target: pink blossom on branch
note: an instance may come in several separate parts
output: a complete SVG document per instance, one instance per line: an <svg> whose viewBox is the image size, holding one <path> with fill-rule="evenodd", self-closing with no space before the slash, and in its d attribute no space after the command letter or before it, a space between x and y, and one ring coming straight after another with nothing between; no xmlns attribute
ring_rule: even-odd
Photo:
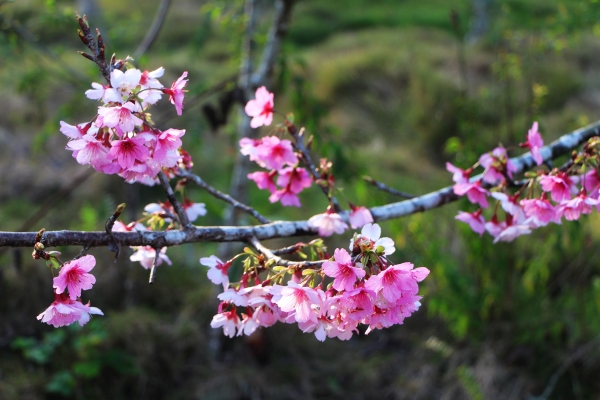
<svg viewBox="0 0 600 400"><path fill-rule="evenodd" d="M96 263L95 258L91 255L87 255L76 260L65 263L60 270L58 276L53 279L53 287L58 295L64 292L67 288L70 299L75 300L81 296L81 291L91 289L96 280L94 276L89 273L94 267Z"/></svg>
<svg viewBox="0 0 600 400"><path fill-rule="evenodd" d="M369 223L373 223L374 221L373 217L370 211L366 207L362 206L356 206L350 203L351 211L349 217L351 229L358 229L364 226Z"/></svg>
<svg viewBox="0 0 600 400"><path fill-rule="evenodd" d="M258 164L268 169L272 169L281 170L285 164L292 166L294 166L298 163L298 159L294 152L291 141L286 139L282 140L275 136L265 136L256 147L256 157Z"/></svg>
<svg viewBox="0 0 600 400"><path fill-rule="evenodd" d="M132 113L142 111L137 103L128 102L120 106L104 107L98 107L98 114L100 118L97 120L96 124L99 128L104 127L114 128L118 126L124 133L127 133L133 131L134 127L142 125L143 121Z"/></svg>
<svg viewBox="0 0 600 400"><path fill-rule="evenodd" d="M253 128L257 128L261 126L268 126L272 123L273 117L274 105L273 101L274 95L267 90L266 87L262 86L256 90L255 99L248 102L245 107L245 111L248 116L253 117L249 125Z"/></svg>
<svg viewBox="0 0 600 400"><path fill-rule="evenodd" d="M90 314L103 315L102 311L95 307L90 307L90 303L84 305L79 301L70 299L65 293L60 294L54 293L55 301L43 312L37 316L37 319L47 324L52 325L56 328L63 326L67 326L77 321L81 327L91 320Z"/></svg>
<svg viewBox="0 0 600 400"><path fill-rule="evenodd" d="M173 83L170 89L162 89L162 91L170 96L169 100L175 107L178 115L182 115L183 104L184 98L184 92L187 91L183 89L187 84L188 80L184 78L186 78L188 73L185 70L182 75Z"/></svg>
<svg viewBox="0 0 600 400"><path fill-rule="evenodd" d="M212 255L209 257L204 257L200 259L200 264L209 267L207 274L210 281L216 285L221 284L225 290L229 287L229 283L228 270L231 265L230 263L223 263L217 256Z"/></svg>
<svg viewBox="0 0 600 400"><path fill-rule="evenodd" d="M138 247L131 247L136 251L130 256L130 260L134 262L140 262L143 268L147 269L151 269L154 264L156 255L156 250L149 246L142 246ZM163 247L158 254L158 260L156 260L156 265L158 266L165 262L169 265L172 265L172 263L168 256L166 255L167 247Z"/></svg>
<svg viewBox="0 0 600 400"><path fill-rule="evenodd" d="M576 184L579 180L579 178L575 176L570 176L564 172L559 172L555 175L544 175L539 178L539 182L542 188L546 192L550 192L552 200L558 202L571 199L571 194L577 194L578 190Z"/></svg>
<svg viewBox="0 0 600 400"><path fill-rule="evenodd" d="M529 147L532 157L538 166L543 164L543 158L541 154L541 149L544 145L543 139L538 131L538 123L534 122L531 128L528 132L527 137L527 141L526 145Z"/></svg>
<svg viewBox="0 0 600 400"><path fill-rule="evenodd" d="M453 190L456 195L461 196L467 195L468 198L471 203L478 204L483 208L488 208L488 202L487 197L490 193L485 189L481 187L481 181L477 181L472 183L458 183L453 186Z"/></svg>
<svg viewBox="0 0 600 400"><path fill-rule="evenodd" d="M258 188L262 190L267 189L273 194L277 191L277 187L276 187L274 179L277 172L276 170L273 170L269 172L264 172L260 171L248 174L247 177L252 180L257 184Z"/></svg>
<svg viewBox="0 0 600 400"><path fill-rule="evenodd" d="M484 217L481 214L481 209L480 209L474 213L471 213L459 211L459 214L454 219L467 223L472 230L482 236L486 229L486 225Z"/></svg>
<svg viewBox="0 0 600 400"><path fill-rule="evenodd" d="M556 210L558 217L559 218L564 216L566 220L571 221L576 220L580 218L581 214L590 214L592 211L592 207L598 205L598 200L593 199L587 196L584 190L579 195L570 200L563 200L558 206Z"/></svg>
<svg viewBox="0 0 600 400"><path fill-rule="evenodd" d="M348 229L348 225L345 223L340 215L336 213L328 211L328 212L322 214L318 214L310 218L307 223L310 228L317 229L320 236L330 236L334 233L341 234Z"/></svg>
<svg viewBox="0 0 600 400"><path fill-rule="evenodd" d="M491 152L484 154L480 157L479 162L482 167L485 168L483 179L483 181L491 184L495 184L501 181L505 178L505 174L510 178L512 178L512 173L516 171L517 168L508 157L505 147L498 147Z"/></svg>
<svg viewBox="0 0 600 400"><path fill-rule="evenodd" d="M339 291L345 290L348 291L352 290L357 279L362 279L365 275L365 271L360 264L355 265L347 251L344 249L336 249L334 253L334 261L326 261L323 265L323 271L326 275L334 278L333 288Z"/></svg>
<svg viewBox="0 0 600 400"><path fill-rule="evenodd" d="M453 173L453 181L456 183L467 183L469 182L470 170L464 170L455 166L452 164L448 162L446 162L446 167L447 171Z"/></svg>

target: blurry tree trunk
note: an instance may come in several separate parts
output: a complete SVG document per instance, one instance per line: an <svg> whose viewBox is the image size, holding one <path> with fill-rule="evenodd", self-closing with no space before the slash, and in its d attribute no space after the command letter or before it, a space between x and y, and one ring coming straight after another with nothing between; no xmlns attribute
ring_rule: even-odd
<svg viewBox="0 0 600 400"><path fill-rule="evenodd" d="M493 0L472 0L472 6L473 14L469 32L467 35L467 40L470 42L475 42L489 30L490 24L490 10Z"/></svg>

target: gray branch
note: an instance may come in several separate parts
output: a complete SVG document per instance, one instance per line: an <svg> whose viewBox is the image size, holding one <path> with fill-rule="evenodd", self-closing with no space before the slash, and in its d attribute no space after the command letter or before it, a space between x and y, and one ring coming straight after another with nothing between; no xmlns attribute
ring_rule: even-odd
<svg viewBox="0 0 600 400"><path fill-rule="evenodd" d="M224 201L230 204L234 207L243 211L251 215L255 218L260 222L264 224L272 222L266 218L256 211L255 209L240 202L228 195L214 188L205 182L198 176L187 171L183 169L179 169L178 176L186 178L190 180L200 187L204 189L209 193L215 197Z"/></svg>
<svg viewBox="0 0 600 400"><path fill-rule="evenodd" d="M256 226L243 226L193 227L184 231L179 230L156 232L151 231L137 232L113 232L112 236L122 245L131 246L150 246L157 248L195 242L248 242L254 238L261 240L297 236L317 236L317 230L309 228L306 221L280 221ZM402 217L436 208L459 199L453 192L452 185L437 191L408 200L371 208L371 213L376 221L383 221ZM111 238L106 232L50 231L43 234L42 242L46 247L67 246L108 246ZM568 153L591 138L600 134L600 120L592 124L565 135L542 149L543 160L551 160ZM13 247L34 247L36 232L0 232L0 246ZM530 153L511 159L517 167L517 174L534 167L535 163ZM341 212L343 218L348 219L348 211Z"/></svg>

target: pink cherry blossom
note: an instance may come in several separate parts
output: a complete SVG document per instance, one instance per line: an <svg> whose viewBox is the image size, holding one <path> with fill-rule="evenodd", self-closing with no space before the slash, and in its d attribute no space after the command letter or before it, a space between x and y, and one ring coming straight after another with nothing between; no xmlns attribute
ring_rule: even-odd
<svg viewBox="0 0 600 400"><path fill-rule="evenodd" d="M69 297L74 300L81 296L81 291L91 289L96 280L94 276L89 273L94 267L96 263L95 258L91 255L87 255L76 260L65 263L60 270L58 276L53 279L53 287L58 295L62 293L68 288Z"/></svg>
<svg viewBox="0 0 600 400"><path fill-rule="evenodd" d="M182 146L182 142L180 138L185 134L185 130L171 129L164 131L159 133L156 137L156 144L155 144L153 157L155 160L159 160L165 158L168 152L177 149Z"/></svg>
<svg viewBox="0 0 600 400"><path fill-rule="evenodd" d="M146 161L149 157L149 151L145 144L146 140L142 137L136 136L131 138L127 137L122 140L116 140L111 142L112 147L107 156L112 159L116 158L118 163L123 168L128 169L134 166L136 160L142 163Z"/></svg>
<svg viewBox="0 0 600 400"><path fill-rule="evenodd" d="M583 185L590 195L591 195L592 192L597 191L597 190L600 185L600 176L598 176L598 171L597 173L595 169L592 169L592 170L585 174L582 179L583 179Z"/></svg>
<svg viewBox="0 0 600 400"><path fill-rule="evenodd" d="M239 325L238 330L237 336L241 336L242 334L248 336L255 332L258 327L261 326L259 321L253 316L251 309L248 309L249 314L242 313L242 319Z"/></svg>
<svg viewBox="0 0 600 400"><path fill-rule="evenodd" d="M381 237L381 227L376 223L368 223L362 227L361 234L356 235L356 238L351 239L350 246L350 250L352 251L356 245L360 247L361 251L375 251L379 248L383 249L382 255L387 256L393 254L395 251L395 245L392 239L387 237Z"/></svg>
<svg viewBox="0 0 600 400"><path fill-rule="evenodd" d="M83 137L86 133L90 126L89 124L78 124L77 126L73 126L63 121L60 121L61 128L60 129L61 133L72 139L79 139ZM86 129L86 125L87 127L88 129Z"/></svg>
<svg viewBox="0 0 600 400"><path fill-rule="evenodd" d="M164 71L164 67L159 68L150 72L146 70L142 73L139 84L141 85L142 90L138 93L138 97L143 101L143 107L154 104L161 99L162 95L162 88L164 87L161 82L157 78L163 77Z"/></svg>
<svg viewBox="0 0 600 400"><path fill-rule="evenodd" d="M543 158L541 154L541 149L544 145L544 143L540 133L538 131L538 123L534 122L531 128L528 132L527 137L527 145L529 148L531 153L534 160L538 166L543 164Z"/></svg>
<svg viewBox="0 0 600 400"><path fill-rule="evenodd" d="M348 229L348 225L344 222L342 218L339 214L331 212L327 212L322 214L318 214L312 217L307 221L308 227L314 229L318 229L318 234L321 236L331 236L334 232L337 234L341 234Z"/></svg>
<svg viewBox="0 0 600 400"><path fill-rule="evenodd" d="M326 261L323 265L322 270L326 275L334 278L333 288L339 291L345 290L348 291L352 290L357 279L362 279L365 275L365 271L359 263L355 266L348 252L344 249L336 249L334 252L334 261Z"/></svg>
<svg viewBox="0 0 600 400"><path fill-rule="evenodd" d="M121 106L103 107L98 107L98 115L102 117L97 120L97 127L107 127L114 128L118 126L125 133L133 131L135 126L142 126L143 121L132 113L141 111L139 105L129 102L127 102Z"/></svg>
<svg viewBox="0 0 600 400"><path fill-rule="evenodd" d="M575 184L579 181L578 177L570 176L563 172L559 172L555 175L544 175L540 177L539 182L543 190L551 193L551 197L555 202L559 202L563 200L567 200L571 199L571 194L577 194L578 190Z"/></svg>
<svg viewBox="0 0 600 400"><path fill-rule="evenodd" d="M296 165L298 163L298 159L294 152L291 141L286 139L282 140L275 136L266 136L268 137L263 137L260 143L256 148L256 158L262 162L267 169L272 169L281 170L285 164L292 166Z"/></svg>
<svg viewBox="0 0 600 400"><path fill-rule="evenodd" d="M517 237L522 235L531 234L531 226L524 224L515 224L513 225L507 224L505 228L496 236L493 242L494 243L501 241L509 242L513 241Z"/></svg>
<svg viewBox="0 0 600 400"><path fill-rule="evenodd" d="M249 288L244 288L237 290L231 287L226 289L223 293L221 293L217 296L220 301L231 303L237 306L245 307L248 306L249 297L248 294L251 291L247 289Z"/></svg>
<svg viewBox="0 0 600 400"><path fill-rule="evenodd" d="M151 269L154 264L155 260L156 253L155 249L149 246L141 246L139 247L131 247L136 251L130 256L130 260L134 262L140 262L143 268L147 269ZM172 263L168 256L166 255L167 247L163 247L158 254L158 260L156 260L156 265L159 266L165 261L168 265L172 265Z"/></svg>
<svg viewBox="0 0 600 400"><path fill-rule="evenodd" d="M486 227L485 220L481 214L481 210L476 211L478 212L471 213L459 211L459 214L454 218L460 221L468 224L472 230L482 236L485 231Z"/></svg>
<svg viewBox="0 0 600 400"><path fill-rule="evenodd" d="M127 101L132 92L139 84L140 80L142 76L142 72L138 69L130 69L125 72L121 72L123 71L116 69L111 72L110 76L110 80L112 88L119 94L118 98L110 101L122 102Z"/></svg>
<svg viewBox="0 0 600 400"><path fill-rule="evenodd" d="M104 103L108 103L110 100L107 101L105 98L106 90L110 88L110 85L104 85L94 82L90 85L92 85L93 89L90 89L85 92L86 97L93 100L103 100ZM120 99L119 102L121 102Z"/></svg>
<svg viewBox="0 0 600 400"><path fill-rule="evenodd" d="M364 287L357 287L356 289L350 290L343 293L341 303L348 318L354 321L359 321L373 313L373 299L376 297L374 292L369 290Z"/></svg>
<svg viewBox="0 0 600 400"><path fill-rule="evenodd" d="M446 170L452 173L453 173L453 181L456 183L468 183L469 181L470 171L464 170L455 166L447 161L446 166Z"/></svg>
<svg viewBox="0 0 600 400"><path fill-rule="evenodd" d="M566 220L571 221L579 219L581 214L590 214L593 206L598 206L598 200L592 199L586 195L585 191L582 191L579 195L570 200L563 200L558 206L556 210L558 216L560 217L564 216Z"/></svg>
<svg viewBox="0 0 600 400"><path fill-rule="evenodd" d="M355 206L351 203L351 212L349 216L350 225L352 229L357 229L362 227L369 223L373 223L374 221L373 217L370 211L366 207L362 206Z"/></svg>
<svg viewBox="0 0 600 400"><path fill-rule="evenodd" d="M78 301L70 299L65 293L60 294L54 293L55 301L43 312L37 316L37 319L47 324L52 325L56 328L69 325L77 321L81 327L90 321L90 314L103 315L102 311L95 307L91 307L89 302L85 305Z"/></svg>
<svg viewBox="0 0 600 400"><path fill-rule="evenodd" d="M418 290L417 282L410 271L413 267L413 263L404 263L391 266L377 275L372 275L365 283L366 288L376 293L381 292L384 298L389 302L394 303L405 293L416 294ZM425 277L430 271L423 267L423 271L419 270L418 276L421 277L424 273Z"/></svg>
<svg viewBox="0 0 600 400"><path fill-rule="evenodd" d="M235 309L225 312L220 313L214 316L210 324L212 328L217 328L222 327L225 335L231 338L235 337L236 331L240 325L240 321Z"/></svg>
<svg viewBox="0 0 600 400"><path fill-rule="evenodd" d="M490 221L485 223L485 229L489 234L495 238L502 233L503 230L506 229L507 225L505 221L500 222L495 214Z"/></svg>
<svg viewBox="0 0 600 400"><path fill-rule="evenodd" d="M262 140L255 140L248 138L243 138L239 141L240 149L241 154L249 156L250 161L256 162L263 167L265 167L264 163L258 159L257 152L257 147L261 144Z"/></svg>
<svg viewBox="0 0 600 400"><path fill-rule="evenodd" d="M475 204L479 204L483 208L487 208L488 204L487 195L489 195L489 192L481 187L481 181L477 181L470 183L458 183L453 186L453 190L455 194L459 196L463 196L466 194L470 202Z"/></svg>
<svg viewBox="0 0 600 400"><path fill-rule="evenodd" d="M162 89L164 93L168 94L170 96L169 100L175 107L178 115L182 115L183 104L184 98L184 92L187 91L183 89L187 84L188 80L186 79L188 72L184 71L182 75L173 83L170 89Z"/></svg>
<svg viewBox="0 0 600 400"><path fill-rule="evenodd" d="M506 195L508 194L497 192L491 192L491 196L495 198L495 199L499 201L504 211L512 215L517 219L521 219L524 214L521 206L518 202L518 194L511 196Z"/></svg>
<svg viewBox="0 0 600 400"><path fill-rule="evenodd" d="M483 181L491 184L495 184L504 179L504 174L508 175L508 177L512 178L512 173L516 172L517 168L510 160L507 155L506 149L502 147L498 147L491 152L482 155L479 160L480 165L485 169Z"/></svg>
<svg viewBox="0 0 600 400"><path fill-rule="evenodd" d="M269 197L269 202L274 203L280 201L282 206L290 206L301 207L301 204L299 198L296 193L292 192L287 186L286 188L278 190Z"/></svg>
<svg viewBox="0 0 600 400"><path fill-rule="evenodd" d="M259 189L268 189L273 195L277 190L274 180L276 173L275 169L270 172L256 172L248 174L247 177L252 180L256 183Z"/></svg>
<svg viewBox="0 0 600 400"><path fill-rule="evenodd" d="M67 149L73 151L73 157L75 157L78 163L83 165L90 164L96 168L106 163L106 157L109 150L104 143L100 141L93 136L86 135L79 139L70 141L67 145Z"/></svg>
<svg viewBox="0 0 600 400"><path fill-rule="evenodd" d="M288 286L284 287L276 285L271 288L271 293L274 295L272 301L279 306L280 309L285 312L296 312L294 317L297 322L305 322L309 320L316 320L316 315L312 307L313 305L318 306L321 302L317 290L297 284L291 281L288 281Z"/></svg>
<svg viewBox="0 0 600 400"><path fill-rule="evenodd" d="M190 201L190 200L186 198L183 204L183 208L187 215L190 222L194 222L198 217L206 215L207 211L204 203L194 203Z"/></svg>
<svg viewBox="0 0 600 400"><path fill-rule="evenodd" d="M551 222L559 223L560 219L557 215L555 208L543 195L541 198L531 199L524 199L520 201L526 217L531 219L532 223L537 227L545 226Z"/></svg>
<svg viewBox="0 0 600 400"><path fill-rule="evenodd" d="M278 171L279 176L277 180L277 185L284 188L288 188L289 191L295 194L300 193L303 189L308 188L312 185L312 181L308 172L304 168L294 167L288 167L282 169Z"/></svg>
<svg viewBox="0 0 600 400"><path fill-rule="evenodd" d="M245 111L248 116L253 117L249 125L253 128L257 128L261 126L268 126L272 123L273 117L274 105L273 101L274 95L267 90L266 87L262 86L256 90L255 99L248 102L245 107Z"/></svg>
<svg viewBox="0 0 600 400"><path fill-rule="evenodd" d="M221 284L225 290L229 287L229 283L228 270L231 264L229 263L224 263L217 257L213 255L209 257L204 257L200 259L200 263L205 266L209 267L207 274L210 281L216 285Z"/></svg>

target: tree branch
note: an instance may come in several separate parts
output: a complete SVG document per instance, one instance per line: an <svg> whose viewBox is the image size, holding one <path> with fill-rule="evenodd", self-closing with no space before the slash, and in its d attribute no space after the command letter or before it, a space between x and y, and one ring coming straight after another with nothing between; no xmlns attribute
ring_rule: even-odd
<svg viewBox="0 0 600 400"><path fill-rule="evenodd" d="M183 169L178 170L178 175L192 181L197 185L204 189L208 192L215 197L224 201L230 204L234 207L246 212L251 215L255 218L260 222L264 224L272 222L266 218L259 213L255 209L240 202L228 195L216 189L209 185L205 182L197 175L191 173Z"/></svg>
<svg viewBox="0 0 600 400"><path fill-rule="evenodd" d="M161 0L157 11L154 19L151 26L140 44L134 53L133 57L137 62L141 56L148 50L153 43L161 29L167 14L169 7L171 3L171 0Z"/></svg>
<svg viewBox="0 0 600 400"><path fill-rule="evenodd" d="M256 237L252 237L247 241L268 259L270 260L274 260L277 266L306 268L310 267L323 266L321 265L328 260L310 261L294 261L286 260L274 254L273 251L264 246Z"/></svg>
<svg viewBox="0 0 600 400"><path fill-rule="evenodd" d="M193 228L193 225L191 224L185 211L176 198L172 188L169 183L169 180L162 170L157 176L161 184L167 195L169 201L173 208L177 214L181 227L186 229Z"/></svg>
<svg viewBox="0 0 600 400"><path fill-rule="evenodd" d="M264 49L261 62L257 70L253 75L251 80L254 87L258 87L267 84L267 80L272 74L276 60L279 55L282 41L287 33L292 10L296 0L278 0L275 6L275 15L274 22L269 32L267 43Z"/></svg>
<svg viewBox="0 0 600 400"><path fill-rule="evenodd" d="M411 199L416 197L412 195L398 190L390 187L381 182L378 181L368 176L364 176L363 179L365 181L376 187L378 189L393 195L408 199Z"/></svg>
<svg viewBox="0 0 600 400"><path fill-rule="evenodd" d="M317 236L317 229L308 228L307 221L294 221L284 222L280 221L256 226L246 226L192 227L184 231L175 230L158 232L154 231L134 232L113 232L112 236L122 245L131 246L151 246L157 248L195 242L248 242L253 237L259 240L297 236ZM390 220L436 208L456 200L458 196L454 194L452 185L412 199L381 206L369 208L376 221ZM50 247L76 245L95 247L109 245L110 236L104 232L50 231L43 234L42 244ZM571 151L592 137L600 135L600 120L592 124L561 137L541 150L544 160L554 159ZM0 232L0 246L17 247L34 247L36 232L21 233L15 232ZM516 173L520 173L536 165L530 153L510 159L517 167ZM340 215L347 220L349 212L344 210ZM481 179L480 175L472 178L472 180Z"/></svg>

